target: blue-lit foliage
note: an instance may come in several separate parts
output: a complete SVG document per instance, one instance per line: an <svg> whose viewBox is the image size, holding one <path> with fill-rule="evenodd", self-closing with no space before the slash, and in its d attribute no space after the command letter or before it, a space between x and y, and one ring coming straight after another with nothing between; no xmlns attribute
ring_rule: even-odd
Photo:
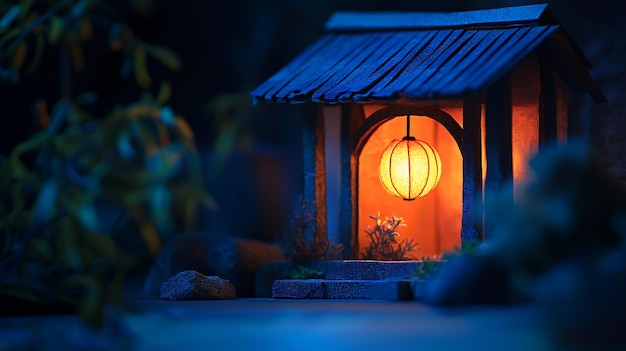
<svg viewBox="0 0 626 351"><path fill-rule="evenodd" d="M183 65L176 54L168 48L147 43L136 36L107 2L92 0L66 1L0 1L0 54L0 77L15 82L40 69L50 69L42 65L44 59L54 57L59 66L58 73L61 86L57 100L50 110L44 98L34 103L40 130L14 147L8 158L0 158L0 293L1 299L45 310L48 306L61 304L95 326L101 325L106 305L128 306L122 294L125 275L141 256L155 256L169 235L196 228L196 211L202 206L212 206L212 200L204 190L192 131L184 118L173 111L167 104L171 94L171 84L162 81L153 97L150 89L155 85L148 69L149 57L171 70L179 70ZM99 97L93 92L76 91L75 85L90 62L85 59L87 45L98 45L104 50L122 51L124 59L120 75L133 76L136 83L145 93L138 101L125 105L107 106L108 112L101 114L91 112L90 107ZM140 247L130 247L125 243L133 240L134 235L143 243Z"/></svg>

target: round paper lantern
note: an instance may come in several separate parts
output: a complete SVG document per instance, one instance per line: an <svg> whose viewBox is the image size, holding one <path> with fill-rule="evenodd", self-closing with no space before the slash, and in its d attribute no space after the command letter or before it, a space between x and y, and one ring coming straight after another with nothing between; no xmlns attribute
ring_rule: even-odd
<svg viewBox="0 0 626 351"><path fill-rule="evenodd" d="M400 197L405 200L412 200L418 197L422 197L429 193L437 184L441 175L441 161L439 156L435 149L424 141L418 140L408 135L401 140L393 140L386 148L382 154L379 165L379 177L382 184L386 191L392 195Z"/></svg>

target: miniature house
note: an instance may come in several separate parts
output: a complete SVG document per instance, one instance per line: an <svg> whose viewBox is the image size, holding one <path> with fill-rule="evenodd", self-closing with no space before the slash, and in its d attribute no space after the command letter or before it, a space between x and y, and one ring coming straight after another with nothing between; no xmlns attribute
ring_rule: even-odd
<svg viewBox="0 0 626 351"><path fill-rule="evenodd" d="M344 243L344 257L358 258L367 238L364 229L373 224L370 215L402 216L408 225L400 232L402 237L413 238L419 245L418 256L433 256L489 234L489 214L483 211L492 191L508 191L505 182L519 183L528 176L527 162L544 144L566 140L568 133L568 99L572 92L585 91L596 101L605 101L605 97L588 73L589 63L545 4L452 13L335 13L326 24L325 35L251 93L254 102L308 104L317 110L303 120L304 170L304 199L315 202L317 219L332 240ZM437 186L428 194L410 201L389 194L381 184L379 168L383 151L390 141L410 135L435 149L440 161Z"/></svg>

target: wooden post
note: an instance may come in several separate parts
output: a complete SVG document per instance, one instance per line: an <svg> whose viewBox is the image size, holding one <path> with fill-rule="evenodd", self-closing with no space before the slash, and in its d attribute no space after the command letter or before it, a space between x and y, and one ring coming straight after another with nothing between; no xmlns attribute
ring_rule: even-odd
<svg viewBox="0 0 626 351"><path fill-rule="evenodd" d="M324 128L322 112L318 106L306 106L303 118L303 161L304 183L304 192L303 201L307 204L311 203L315 205L315 216L317 223L317 230L316 235L321 238L327 238L326 215L326 186L324 148ZM305 234L310 238L313 234L312 228Z"/></svg>
<svg viewBox="0 0 626 351"><path fill-rule="evenodd" d="M555 142L557 138L557 107L556 84L554 74L554 66L552 58L547 48L541 48L539 52L540 90L538 114L539 114L539 147Z"/></svg>
<svg viewBox="0 0 626 351"><path fill-rule="evenodd" d="M356 230L357 217L356 186L355 176L356 168L356 160L353 151L354 133L364 119L364 112L361 104L343 104L341 107L341 173L339 231L340 242L344 245L343 254L343 258L354 258L358 252L355 252L357 234Z"/></svg>
<svg viewBox="0 0 626 351"><path fill-rule="evenodd" d="M486 95L485 120L486 172L484 202L485 237L488 238L491 230L493 219L491 215L493 197L497 196L513 200L513 188L505 186L512 180L513 169L512 164L512 110L510 76L508 74L491 86Z"/></svg>
<svg viewBox="0 0 626 351"><path fill-rule="evenodd" d="M461 231L462 244L465 245L474 241L484 239L482 203L483 205L482 166L481 120L481 100L478 98L469 98L464 100L463 107L463 139L462 146L463 168L463 197Z"/></svg>

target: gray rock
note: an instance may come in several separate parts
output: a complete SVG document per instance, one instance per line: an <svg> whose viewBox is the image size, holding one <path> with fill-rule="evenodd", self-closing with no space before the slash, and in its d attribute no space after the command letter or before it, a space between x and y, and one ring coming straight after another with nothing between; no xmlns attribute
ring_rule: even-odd
<svg viewBox="0 0 626 351"><path fill-rule="evenodd" d="M164 300L176 301L179 300L200 300L223 299L235 299L235 288L229 281L216 276L206 276L196 271L188 270L179 273L173 276L162 285L160 291L160 298Z"/></svg>
<svg viewBox="0 0 626 351"><path fill-rule="evenodd" d="M209 235L197 234L182 234L171 239L153 263L144 282L143 293L148 296L158 296L161 285L169 278L176 273L187 270L193 270L209 276L216 275L227 279L235 286L240 297L247 297L254 296L254 285L255 275L260 266L268 262L285 260L285 256L281 248L277 245L256 240L226 237L218 241L210 239Z"/></svg>

